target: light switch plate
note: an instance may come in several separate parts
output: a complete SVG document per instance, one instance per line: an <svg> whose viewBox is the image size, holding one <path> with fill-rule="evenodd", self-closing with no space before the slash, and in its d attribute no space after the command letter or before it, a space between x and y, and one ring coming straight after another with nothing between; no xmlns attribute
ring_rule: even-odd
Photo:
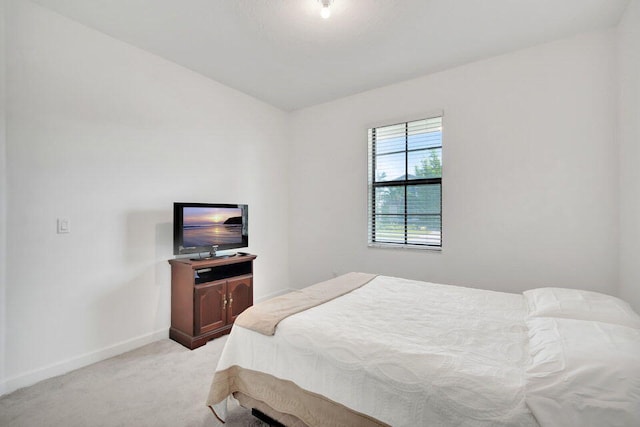
<svg viewBox="0 0 640 427"><path fill-rule="evenodd" d="M57 219L57 233L60 234L70 233L70 222L69 218L63 217Z"/></svg>

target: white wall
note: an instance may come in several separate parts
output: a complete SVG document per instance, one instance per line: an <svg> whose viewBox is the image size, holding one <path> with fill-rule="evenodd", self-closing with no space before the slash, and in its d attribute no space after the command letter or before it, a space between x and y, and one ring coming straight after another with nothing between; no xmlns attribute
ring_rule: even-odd
<svg viewBox="0 0 640 427"><path fill-rule="evenodd" d="M10 390L168 335L170 320L170 272L167 260L172 258L172 202L181 201L244 203L250 204L250 251L256 253L255 298L259 299L288 287L287 254L287 212L286 113L167 61L89 29L31 3L18 0L7 1L7 79L8 101L7 130L7 266L6 387ZM57 217L70 217L71 234L55 234Z"/></svg>
<svg viewBox="0 0 640 427"><path fill-rule="evenodd" d="M631 303L638 312L640 312L640 270L638 263L640 252L640 63L640 0L631 0L618 29L619 35L618 49L619 83L619 100L618 117L620 153L620 295Z"/></svg>
<svg viewBox="0 0 640 427"><path fill-rule="evenodd" d="M0 395L4 393L4 386L5 346L6 280L6 173L6 132L5 109L5 4L4 0L0 0Z"/></svg>
<svg viewBox="0 0 640 427"><path fill-rule="evenodd" d="M524 50L301 110L292 114L290 278L292 287L300 287L352 269L437 282L516 292L542 285L577 287L609 293L617 293L618 247L617 152L613 144L616 123L615 68L615 33L611 31L585 35ZM418 118L437 109L444 109L443 198L443 252L367 248L366 225L367 127Z"/></svg>

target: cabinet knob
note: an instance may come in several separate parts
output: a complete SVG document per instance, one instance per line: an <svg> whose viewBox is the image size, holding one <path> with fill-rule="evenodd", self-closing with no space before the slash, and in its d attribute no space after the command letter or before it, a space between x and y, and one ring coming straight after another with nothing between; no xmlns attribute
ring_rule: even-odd
<svg viewBox="0 0 640 427"><path fill-rule="evenodd" d="M227 304L227 300L225 296L223 303L223 309L226 308Z"/></svg>

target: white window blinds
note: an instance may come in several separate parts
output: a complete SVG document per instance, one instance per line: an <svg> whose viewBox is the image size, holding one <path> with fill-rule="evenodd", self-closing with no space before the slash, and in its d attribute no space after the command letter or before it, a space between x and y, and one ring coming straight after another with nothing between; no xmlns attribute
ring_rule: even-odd
<svg viewBox="0 0 640 427"><path fill-rule="evenodd" d="M442 183L442 116L425 119L369 129L368 134L369 145L368 156L368 191L369 195L368 236L370 245L394 245L414 247L442 247L442 209L441 205Z"/></svg>

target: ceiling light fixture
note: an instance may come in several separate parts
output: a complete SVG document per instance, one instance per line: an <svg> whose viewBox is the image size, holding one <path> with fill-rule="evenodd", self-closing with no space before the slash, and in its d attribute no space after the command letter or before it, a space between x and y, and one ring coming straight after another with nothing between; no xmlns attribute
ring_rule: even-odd
<svg viewBox="0 0 640 427"><path fill-rule="evenodd" d="M328 19L330 17L331 13L330 6L332 2L332 0L317 0L322 4L322 8L320 13L322 18L324 19Z"/></svg>

